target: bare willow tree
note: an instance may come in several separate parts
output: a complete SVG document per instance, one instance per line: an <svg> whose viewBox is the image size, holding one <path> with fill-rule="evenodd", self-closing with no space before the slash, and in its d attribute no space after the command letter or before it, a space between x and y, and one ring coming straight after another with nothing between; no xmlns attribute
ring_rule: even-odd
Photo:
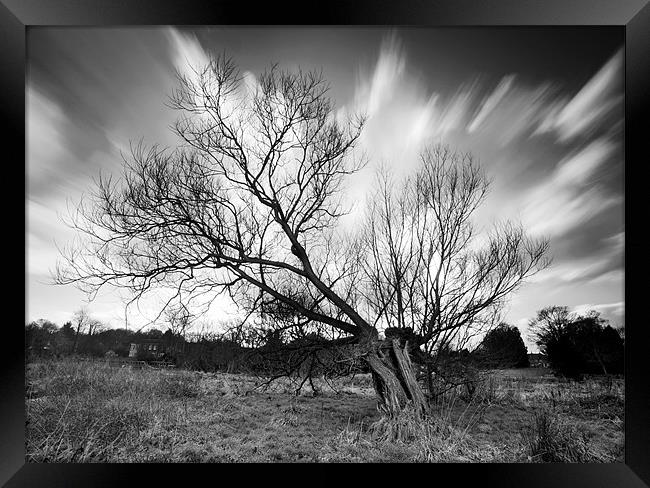
<svg viewBox="0 0 650 488"><path fill-rule="evenodd" d="M547 253L548 241L528 239L523 228L510 222L501 222L488 234L477 233L473 215L486 198L490 183L470 153L456 152L445 146L437 145L422 150L420 170L400 184L384 171L378 178L378 188L372 201L362 237L365 251L363 269L366 277L365 300L376 322L407 333L395 335L409 338L413 349L422 349L428 358L436 360L445 356L439 352L466 347L474 339L498 324L500 311L506 299L522 284L523 280L548 265ZM436 362L428 361L430 377L435 371Z"/></svg>
<svg viewBox="0 0 650 488"><path fill-rule="evenodd" d="M354 237L346 236L337 223L346 212L342 197L346 177L360 169L363 163L354 150L363 126L363 117L336 118L325 80L319 72L287 71L272 67L257 79L242 77L231 60L221 55L190 75L179 75L179 86L169 98L180 114L174 128L182 143L174 151L136 145L124 160L123 178L100 177L95 191L81 202L70 223L86 237L63 251L64 260L57 272L57 283L79 285L92 296L106 284L124 287L138 298L159 287L173 287L178 301L226 293L255 319L280 306L286 319L277 325L289 331L308 326L320 328L332 346L353 344L372 372L380 409L392 416L410 405L420 415L428 409L411 364L408 344L380 339L380 327L414 328L418 346L429 350L485 319L524 279L543 267L547 243L528 240L522 230L510 225L499 227L482 246L474 247L470 217L486 195L487 183L472 161L439 148L423 153L423 169L396 192L384 184L370 208L367 222Z"/></svg>

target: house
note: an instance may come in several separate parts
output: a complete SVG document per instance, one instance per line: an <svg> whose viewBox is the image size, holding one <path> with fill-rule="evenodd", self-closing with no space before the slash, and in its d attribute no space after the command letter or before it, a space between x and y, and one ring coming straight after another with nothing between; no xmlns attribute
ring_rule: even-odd
<svg viewBox="0 0 650 488"><path fill-rule="evenodd" d="M129 356L131 358L139 357L137 355L142 355L160 359L165 353L165 344L163 339L145 339L138 343L130 343Z"/></svg>
<svg viewBox="0 0 650 488"><path fill-rule="evenodd" d="M546 355L539 353L532 353L528 354L529 366L533 368L549 368L550 364Z"/></svg>

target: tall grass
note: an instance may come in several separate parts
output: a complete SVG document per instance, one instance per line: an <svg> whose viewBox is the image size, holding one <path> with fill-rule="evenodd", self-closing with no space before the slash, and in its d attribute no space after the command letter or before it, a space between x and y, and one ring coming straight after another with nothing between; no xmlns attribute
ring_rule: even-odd
<svg viewBox="0 0 650 488"><path fill-rule="evenodd" d="M30 365L26 390L26 412L27 416L26 437L27 461L46 462L86 462L107 461L119 456L119 452L136 444L145 432L156 426L162 427L178 422L178 411L164 400L194 398L201 394L196 376L187 372L133 371L129 368L114 368L102 362L79 364L72 360L63 360Z"/></svg>
<svg viewBox="0 0 650 488"><path fill-rule="evenodd" d="M501 447L479 442L471 435L471 431L482 418L485 411L493 399L493 385L478 379L472 390L472 394L468 395L464 385L444 389L442 393L436 396L430 407L430 413L422 419L412 408L407 407L398 414L391 417L381 417L364 431L363 424L355 429L349 426L339 435L337 448L346 447L348 454L353 446L357 448L356 456L361 458L395 462L406 460L413 462L453 462L464 461L487 462L512 458L512 454L507 452Z"/></svg>
<svg viewBox="0 0 650 488"><path fill-rule="evenodd" d="M383 418L377 413L370 375L338 379L333 389L322 388L322 394L315 398L307 394L296 395L292 381L281 381L259 390L260 378L223 373L209 374L177 370L115 368L102 361L77 362L68 360L28 364L26 389L27 431L27 460L41 462L218 462L297 460L376 462L537 462L612 461L620 458L623 438L623 382L589 381L579 383L533 378L507 378L496 374L482 375L469 391L463 385L443 390L431 404L431 415L421 420L408 408L394 418Z"/></svg>
<svg viewBox="0 0 650 488"><path fill-rule="evenodd" d="M555 411L544 408L534 413L531 427L523 433L524 441L528 449L529 461L534 462L560 462L569 463L600 462L609 462L614 461L611 457L599 451L592 445L586 432L582 430L577 426L560 417Z"/></svg>

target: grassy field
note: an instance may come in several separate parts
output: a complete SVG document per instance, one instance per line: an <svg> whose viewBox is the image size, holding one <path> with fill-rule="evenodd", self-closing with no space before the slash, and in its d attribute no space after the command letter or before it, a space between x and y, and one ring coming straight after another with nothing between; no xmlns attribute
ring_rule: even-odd
<svg viewBox="0 0 650 488"><path fill-rule="evenodd" d="M450 391L438 400L432 421L415 422L408 412L388 425L380 419L369 375L338 380L331 386L319 382L320 394L315 395L308 389L296 397L294 384L286 379L264 389L259 379L243 375L118 367L101 362L80 362L63 360L28 363L26 374L26 461L39 462L543 462L623 462L623 380L590 379L580 383L559 381L542 370L506 370L484 375L471 396L462 388Z"/></svg>

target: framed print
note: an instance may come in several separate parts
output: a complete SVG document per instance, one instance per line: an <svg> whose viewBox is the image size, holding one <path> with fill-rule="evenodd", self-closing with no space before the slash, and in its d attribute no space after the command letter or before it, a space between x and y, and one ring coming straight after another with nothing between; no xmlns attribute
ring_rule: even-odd
<svg viewBox="0 0 650 488"><path fill-rule="evenodd" d="M298 2L252 5L218 1L68 2L1 0L0 19L6 168L24 161L25 207L24 329L12 319L3 354L0 480L8 486L107 486L126 481L165 482L170 476L215 478L215 469L236 470L239 463L266 463L251 476L285 476L300 466L308 477L315 464L348 463L363 476L384 473L375 464L411 463L407 479L423 476L465 478L467 473L493 486L649 486L650 395L641 309L645 260L641 257L646 126L650 80L650 8L645 1L548 1L332 2L308 14ZM21 241L7 232L8 249Z"/></svg>

